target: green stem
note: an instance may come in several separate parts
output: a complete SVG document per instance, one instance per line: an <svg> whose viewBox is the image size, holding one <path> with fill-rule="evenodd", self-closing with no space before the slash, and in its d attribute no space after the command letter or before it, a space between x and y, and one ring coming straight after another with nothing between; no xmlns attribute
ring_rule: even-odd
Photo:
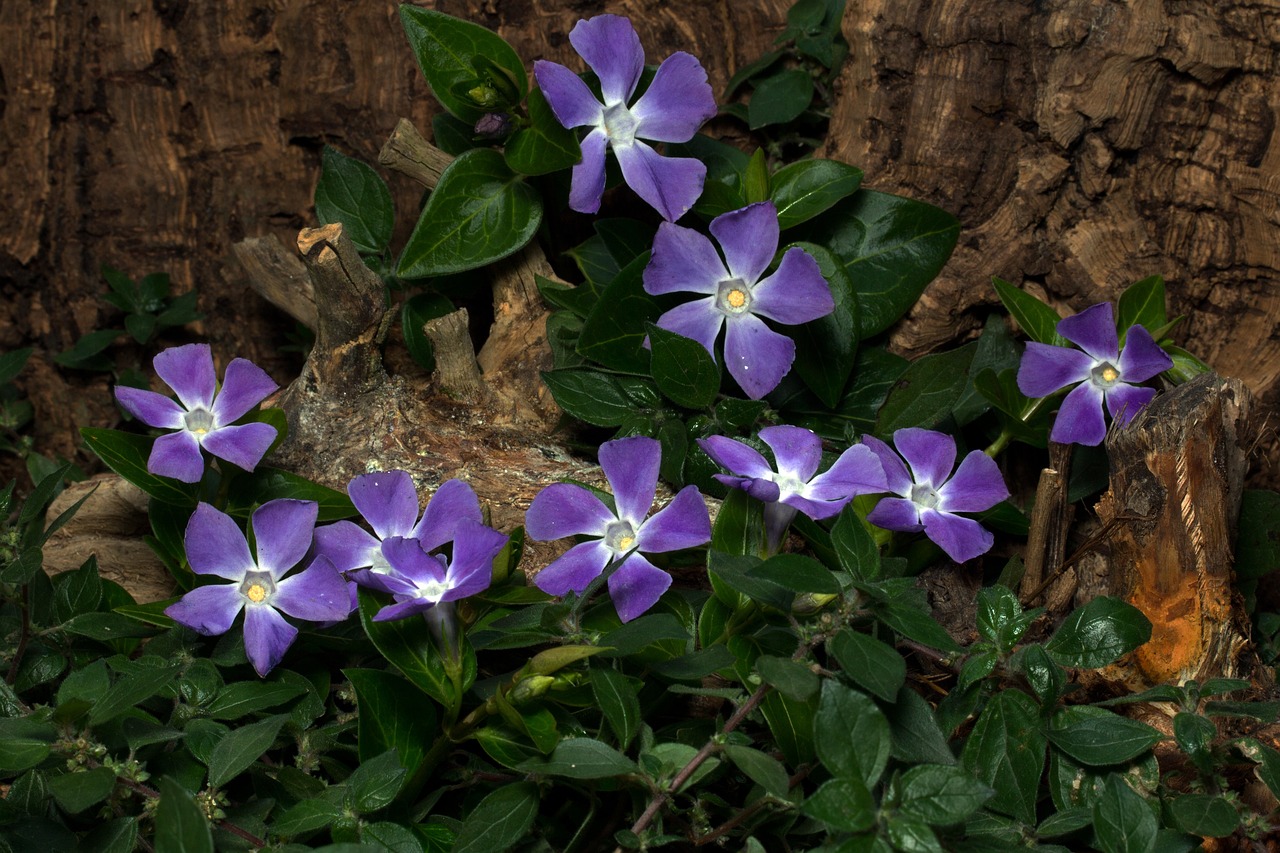
<svg viewBox="0 0 1280 853"><path fill-rule="evenodd" d="M994 458L1005 449L1014 436L1007 427L1002 429L1000 435L983 451L987 455ZM1039 398L1019 416L1019 421L1026 423L1043 407L1050 397Z"/></svg>

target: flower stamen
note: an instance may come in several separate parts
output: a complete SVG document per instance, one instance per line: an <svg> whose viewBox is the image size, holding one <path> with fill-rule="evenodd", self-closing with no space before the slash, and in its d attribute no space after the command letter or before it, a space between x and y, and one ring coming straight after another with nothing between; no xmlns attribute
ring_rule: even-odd
<svg viewBox="0 0 1280 853"><path fill-rule="evenodd" d="M202 436L207 434L214 426L214 419L212 413L202 408L197 408L183 414L183 420L185 429L193 434Z"/></svg>

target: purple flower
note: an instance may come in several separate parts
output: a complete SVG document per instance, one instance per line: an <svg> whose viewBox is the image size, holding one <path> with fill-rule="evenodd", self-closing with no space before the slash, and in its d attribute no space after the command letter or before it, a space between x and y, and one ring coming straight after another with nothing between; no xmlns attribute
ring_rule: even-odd
<svg viewBox="0 0 1280 853"><path fill-rule="evenodd" d="M227 366L222 387L218 389L211 350L207 344L190 344L164 350L155 356L153 364L157 374L177 395L181 405L168 397L151 391L116 385L114 393L121 406L148 426L178 431L156 439L146 467L150 473L190 483L199 482L205 469L201 448L248 471L255 468L277 436L277 429L265 423L233 424L279 387L262 369L245 359L235 358Z"/></svg>
<svg viewBox="0 0 1280 853"><path fill-rule="evenodd" d="M1128 329L1124 350L1120 350L1111 303L1101 303L1060 321L1056 328L1060 335L1079 346L1079 350L1033 342L1028 342L1017 376L1018 388L1029 397L1044 397L1079 382L1063 401L1050 434L1051 441L1096 446L1102 442L1106 434L1103 404L1120 426L1124 426L1156 395L1156 390L1131 384L1147 381L1173 366L1172 359L1140 324Z"/></svg>
<svg viewBox="0 0 1280 853"><path fill-rule="evenodd" d="M918 428L896 430L892 439L898 452L873 436L864 436L863 442L880 458L890 491L900 497L883 497L867 517L868 521L884 529L907 532L922 531L957 563L962 563L990 550L995 538L976 521L955 513L984 511L1010 496L996 462L981 451L971 451L955 470L956 446L954 438L944 433Z"/></svg>
<svg viewBox="0 0 1280 853"><path fill-rule="evenodd" d="M252 556L245 536L231 517L204 502L198 505L187 526L184 542L191 570L200 575L214 575L231 583L198 586L165 610L166 616L206 636L227 632L241 610L245 610L244 633L246 654L260 676L265 676L280 660L299 632L281 616L281 612L306 621L325 622L343 620L349 612L349 597L343 580L327 557L317 557L304 571L285 577L289 570L302 561L311 546L318 505L311 501L279 499L262 504L251 516L250 525L255 535L257 556Z"/></svg>
<svg viewBox="0 0 1280 853"><path fill-rule="evenodd" d="M646 92L633 104L628 106L643 72L645 57L636 32L629 20L612 14L578 21L569 35L571 44L600 80L603 104L577 75L562 65L544 60L535 61L534 72L539 86L558 121L567 128L592 127L581 143L582 160L573 168L569 201L571 209L585 213L598 212L605 184L605 146L613 149L626 183L669 222L679 219L701 195L707 167L694 158L665 158L639 139L667 142L687 142L718 109L705 71L696 58L685 52L675 52L662 63Z"/></svg>
<svg viewBox="0 0 1280 853"><path fill-rule="evenodd" d="M616 513L584 487L566 483L551 484L535 497L526 515L526 531L532 539L544 541L579 535L595 538L576 545L537 574L534 584L551 595L562 595L571 590L580 592L610 565L617 564L607 583L621 621L630 621L652 607L671 584L670 576L647 560L642 554L674 551L709 543L712 531L706 506L695 486L684 487L667 506L646 519L655 496L661 452L658 440L636 436L603 443L599 450L599 462L615 496Z"/></svg>
<svg viewBox="0 0 1280 853"><path fill-rule="evenodd" d="M723 356L731 374L751 399L758 399L774 389L790 369L795 357L795 342L769 328L760 317L789 325L802 324L833 312L834 300L814 258L798 246L787 250L773 275L760 279L776 253L780 232L776 208L772 202L761 202L718 216L709 227L724 252L723 261L710 240L697 231L665 222L658 227L650 261L643 274L644 290L655 296L684 290L706 295L663 313L656 325L699 342L714 356L714 345L722 326L726 326Z"/></svg>
<svg viewBox="0 0 1280 853"><path fill-rule="evenodd" d="M773 451L777 467L776 472L761 454L747 444L721 436L713 436L699 440L699 444L715 462L730 471L731 475L714 475L722 484L743 490L765 503L764 517L770 552L775 552L797 509L815 521L836 515L854 496L886 491L888 487L882 463L870 447L860 444L848 448L827 471L814 477L821 460L821 439L811 431L797 426L781 425L761 429L758 436Z"/></svg>

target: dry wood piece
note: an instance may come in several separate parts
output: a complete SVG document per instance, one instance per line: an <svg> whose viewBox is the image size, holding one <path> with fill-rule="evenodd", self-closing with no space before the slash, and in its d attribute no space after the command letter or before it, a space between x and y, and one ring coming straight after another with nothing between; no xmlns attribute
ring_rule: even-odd
<svg viewBox="0 0 1280 853"><path fill-rule="evenodd" d="M1153 622L1152 640L1106 674L1135 689L1182 680L1251 675L1248 620L1232 584L1233 542L1252 432L1250 395L1242 381L1206 374L1156 398L1126 429L1113 430L1106 443L1111 461L1111 487L1096 506L1104 529L1112 527L1107 542L1111 567L1108 591L1138 607Z"/></svg>
<svg viewBox="0 0 1280 853"><path fill-rule="evenodd" d="M305 267L294 252L289 251L274 234L258 238L249 238L233 245L232 252L249 276L254 289L271 303L311 329L316 329L317 317L313 288Z"/></svg>

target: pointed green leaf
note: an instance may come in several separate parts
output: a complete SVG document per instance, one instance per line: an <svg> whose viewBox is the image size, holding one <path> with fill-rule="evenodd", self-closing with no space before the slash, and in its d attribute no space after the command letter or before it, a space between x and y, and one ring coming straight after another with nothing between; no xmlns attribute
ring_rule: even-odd
<svg viewBox="0 0 1280 853"><path fill-rule="evenodd" d="M459 86L465 92L466 83L481 83L475 60L480 56L492 62L509 75L512 84L520 92L527 90L527 79L520 56L502 38L481 26L435 11L405 4L400 7L401 22L421 68L437 99L455 116L472 125L486 112L470 99L459 93Z"/></svg>
<svg viewBox="0 0 1280 853"><path fill-rule="evenodd" d="M219 788L245 770L271 747L288 716L281 714L232 730L219 740L210 753L207 763L209 771L209 785Z"/></svg>
<svg viewBox="0 0 1280 853"><path fill-rule="evenodd" d="M813 99L814 90L813 79L806 69L788 68L776 72L757 82L748 104L748 123L751 129L755 130L768 125L785 124L795 119L808 108Z"/></svg>
<svg viewBox="0 0 1280 853"><path fill-rule="evenodd" d="M910 427L934 428L948 418L964 393L970 365L976 352L976 344L968 344L957 349L923 356L910 364L894 385L880 410L875 431L877 436L887 440L899 429Z"/></svg>
<svg viewBox="0 0 1280 853"><path fill-rule="evenodd" d="M322 225L341 222L345 232L361 253L376 254L384 250L390 242L394 225L394 210L391 194L386 184L373 168L326 145L323 150L321 174L315 192L315 205L318 222Z"/></svg>
<svg viewBox="0 0 1280 853"><path fill-rule="evenodd" d="M606 665L592 665L591 670L591 689L597 705L617 737L619 746L625 750L639 730L642 720L637 687L628 676Z"/></svg>
<svg viewBox="0 0 1280 853"><path fill-rule="evenodd" d="M1158 822L1154 813L1144 800L1127 785L1120 774L1112 774L1106 781L1101 798L1093 807L1095 837L1099 848L1105 853L1146 853L1155 849Z"/></svg>
<svg viewBox="0 0 1280 853"><path fill-rule="evenodd" d="M540 89L535 88L529 93L528 106L530 125L513 133L505 145L505 156L507 164L516 172L530 176L547 174L571 167L581 159L581 153L576 134L559 123Z"/></svg>
<svg viewBox="0 0 1280 853"><path fill-rule="evenodd" d="M1136 607L1116 598L1101 596L1072 612L1045 645L1045 649L1054 660L1062 666L1095 668L1106 666L1150 640L1152 624Z"/></svg>
<svg viewBox="0 0 1280 853"><path fill-rule="evenodd" d="M995 794L988 804L988 808L1031 824L1035 821L1035 807L1046 756L1047 743L1038 709L1030 696L1015 690L1004 690L993 697L978 719L962 753L962 765L969 773L995 790Z"/></svg>
<svg viewBox="0 0 1280 853"><path fill-rule="evenodd" d="M679 406L691 409L705 409L713 403L720 387L720 368L703 346L695 341L648 323L646 327L651 345L651 373L660 391Z"/></svg>
<svg viewBox="0 0 1280 853"><path fill-rule="evenodd" d="M813 243L796 243L786 248L799 247L818 262L819 270L827 282L835 304L834 310L828 315L792 328L789 332L797 347L795 369L800 378L828 407L837 407L856 361L859 341L858 330L858 297L854 283L839 260L826 249Z"/></svg>
<svg viewBox="0 0 1280 853"><path fill-rule="evenodd" d="M367 635L381 654L401 671L411 683L446 708L455 706L459 699L426 623L421 619L409 619L375 622L373 618L382 606L373 594L362 588L359 592L359 614L361 623Z"/></svg>
<svg viewBox="0 0 1280 853"><path fill-rule="evenodd" d="M892 702L905 682L906 671L905 660L894 648L866 634L845 628L837 634L828 642L829 651L839 663L846 676L856 684L876 696L888 702Z"/></svg>
<svg viewBox="0 0 1280 853"><path fill-rule="evenodd" d="M814 721L813 738L819 759L836 777L858 780L867 786L874 786L883 772L889 757L891 747L888 722L872 700L836 681L828 680L823 683L818 711Z"/></svg>
<svg viewBox="0 0 1280 853"><path fill-rule="evenodd" d="M810 159L795 162L783 167L772 177L772 198L778 211L780 229L785 230L817 216L857 190L863 177L862 170L836 160Z"/></svg>
<svg viewBox="0 0 1280 853"><path fill-rule="evenodd" d="M800 806L803 813L837 830L847 832L859 832L867 829L874 823L876 811L873 799L865 784L858 777L842 777L827 781Z"/></svg>
<svg viewBox="0 0 1280 853"><path fill-rule="evenodd" d="M1154 335L1168 322L1166 310L1166 296L1163 276L1155 275L1140 280L1130 285L1122 292L1117 305L1116 318L1117 329L1123 334L1133 325L1141 325Z"/></svg>
<svg viewBox="0 0 1280 853"><path fill-rule="evenodd" d="M1056 332L1056 326L1061 319L1055 310L1032 295L999 278L993 278L993 285L1004 306L1020 327L1033 341L1049 345L1064 346L1068 343Z"/></svg>
<svg viewBox="0 0 1280 853"><path fill-rule="evenodd" d="M750 779L760 785L769 794L780 799L785 798L790 787L789 777L783 765L775 759L759 750L739 745L726 745L723 750L727 757Z"/></svg>
<svg viewBox="0 0 1280 853"><path fill-rule="evenodd" d="M87 446L113 471L151 496L165 503L194 508L197 502L198 486L151 474L147 471L147 461L150 455L153 441L150 437L101 428L83 427L80 432Z"/></svg>
<svg viewBox="0 0 1280 853"><path fill-rule="evenodd" d="M159 782L160 798L156 811L154 842L155 853L214 853L214 846L208 821L190 793L170 778L166 777Z"/></svg>

